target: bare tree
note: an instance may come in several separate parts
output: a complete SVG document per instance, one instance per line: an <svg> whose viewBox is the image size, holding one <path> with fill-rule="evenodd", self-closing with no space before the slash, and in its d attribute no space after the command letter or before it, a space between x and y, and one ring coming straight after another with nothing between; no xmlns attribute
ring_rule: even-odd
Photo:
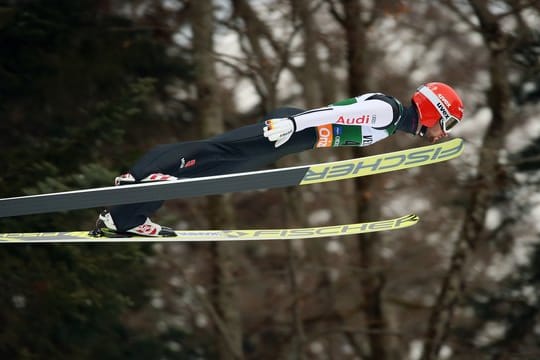
<svg viewBox="0 0 540 360"><path fill-rule="evenodd" d="M368 91L369 69L367 58L369 45L367 36L368 30L374 23L377 18L376 6L365 6L361 0L327 0L334 18L341 24L345 35L346 43L347 75L349 96L357 96ZM365 319L367 331L368 347L361 356L374 359L387 359L389 347L383 334L387 332L388 325L384 315L382 293L385 283L384 274L371 272L359 277L363 296L362 301L362 312ZM377 218L380 214L378 206L371 201L370 193L375 189L371 179L363 178L355 180L355 184L357 196L356 213L359 218ZM379 242L379 234L368 234L358 238L357 247L360 265L364 269L370 269L377 266L377 242ZM356 338L352 333L347 333L347 338L352 342L354 349L362 349L361 345L355 344ZM367 155L363 149L359 148L353 151L353 157L361 157Z"/></svg>
<svg viewBox="0 0 540 360"><path fill-rule="evenodd" d="M480 34L489 53L488 68L490 84L486 94L491 112L491 121L483 138L475 177L471 182L471 189L462 227L455 244L448 271L444 277L434 306L429 319L427 331L425 335L425 345L422 356L424 360L437 358L441 348L448 337L453 318L460 299L466 291L468 264L485 237L483 235L485 231L484 225L487 211L492 204L494 197L505 185L505 173L499 161L499 152L504 148L505 132L508 128L511 118L511 89L509 79L509 63L511 51L511 39L503 29L501 21L504 16L495 14L488 0L469 0L468 2L473 11L474 20L469 20L469 16L459 6L458 2L445 1L446 5L460 16L472 29ZM509 1L508 8L513 9Z"/></svg>
<svg viewBox="0 0 540 360"><path fill-rule="evenodd" d="M228 25L234 27L241 40L241 44L243 51L246 55L247 70L243 73L250 77L255 88L262 100L261 104L263 113L266 113L276 108L277 104L277 85L284 69L288 66L289 60L289 55L290 37L285 39L277 40L275 35L270 26L263 21L247 0L232 0L234 21Z"/></svg>
<svg viewBox="0 0 540 360"><path fill-rule="evenodd" d="M191 2L193 38L193 56L195 71L195 84L197 91L197 116L201 125L202 135L205 138L222 133L224 129L223 118L221 114L220 91L215 67L213 39L214 29L214 9L212 0L202 0ZM219 334L218 350L221 359L243 359L242 342L242 329L239 312L237 307L235 289L231 284L232 274L232 252L234 248L232 244L213 243L209 246L212 254L213 273L212 298L215 310L210 313L216 324ZM233 227L232 207L228 196L213 196L208 199L208 213L209 223L212 228Z"/></svg>

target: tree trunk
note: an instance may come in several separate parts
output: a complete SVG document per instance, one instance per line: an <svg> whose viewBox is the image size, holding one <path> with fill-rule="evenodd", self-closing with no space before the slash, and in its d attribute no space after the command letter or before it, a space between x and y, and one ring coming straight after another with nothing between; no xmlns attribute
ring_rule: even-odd
<svg viewBox="0 0 540 360"><path fill-rule="evenodd" d="M212 0L201 0L192 2L193 56L195 68L195 81L197 92L197 114L201 129L202 137L206 138L224 132L224 122L222 117L218 82L213 54L213 42L212 38L214 31L213 6ZM235 244L214 242L209 245L212 256L213 271L212 298L215 312L224 326L216 326L220 333L218 345L219 359L243 359L242 346L242 332L240 316L237 306L236 291L232 284L232 267L231 257ZM209 196L207 207L210 228L233 227L233 214L229 196L219 196Z"/></svg>
<svg viewBox="0 0 540 360"><path fill-rule="evenodd" d="M502 185L501 180L502 171L498 160L500 151L504 146L504 129L510 117L509 111L510 103L510 87L508 79L508 61L509 57L507 41L495 17L490 13L485 2L469 0L479 21L483 38L489 49L489 72L491 83L487 96L492 115L492 119L483 139L483 144L480 149L480 154L476 177L472 183L468 205L465 212L465 218L450 261L450 267L444 278L437 298L430 316L422 359L425 360L437 358L438 354L448 335L453 318L454 311L466 287L466 263L473 253L478 243L482 238L486 214L492 202L494 196Z"/></svg>
<svg viewBox="0 0 540 360"><path fill-rule="evenodd" d="M348 81L349 96L357 96L368 91L367 78L367 65L366 56L368 45L366 36L369 25L361 20L365 10L359 0L341 0L344 14L343 21L346 36L347 46ZM384 278L381 273L368 272L360 277L363 306L363 313L368 331L368 337L369 351L368 358L373 359L383 360L388 358L388 347L382 334L387 333L388 325L384 317L382 298L382 293L384 286ZM355 180L356 206L356 215L358 219L376 219L381 215L378 206L372 202L370 194L373 190L374 184L370 178L360 178ZM379 234L373 233L359 236L357 244L359 255L360 266L366 270L377 266ZM353 151L353 157L361 157L366 156L364 149L356 147Z"/></svg>

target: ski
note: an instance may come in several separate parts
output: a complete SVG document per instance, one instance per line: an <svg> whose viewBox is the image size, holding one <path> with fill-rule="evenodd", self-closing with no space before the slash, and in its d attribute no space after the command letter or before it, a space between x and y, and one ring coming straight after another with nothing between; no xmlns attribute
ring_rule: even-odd
<svg viewBox="0 0 540 360"><path fill-rule="evenodd" d="M228 230L178 230L175 237L143 237L139 236L125 237L93 237L86 231L64 232L13 233L0 233L0 243L26 243L38 243L42 244L53 243L110 243L133 242L185 242L263 240L281 240L306 239L343 236L357 234L402 229L415 225L419 220L418 215L411 214L400 217L378 221L330 226L303 228Z"/></svg>
<svg viewBox="0 0 540 360"><path fill-rule="evenodd" d="M463 151L464 145L462 139L457 138L452 140L425 146L359 158L318 164L283 168L177 180L98 188L7 198L0 199L0 217L5 217L63 211L86 208L105 207L117 205L218 194L312 184L347 179L405 169L451 160L459 156Z"/></svg>

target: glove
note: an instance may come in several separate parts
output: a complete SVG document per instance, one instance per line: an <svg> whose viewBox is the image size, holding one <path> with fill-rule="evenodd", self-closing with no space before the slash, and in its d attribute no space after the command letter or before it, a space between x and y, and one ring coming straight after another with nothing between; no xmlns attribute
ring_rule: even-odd
<svg viewBox="0 0 540 360"><path fill-rule="evenodd" d="M297 127L293 118L279 118L265 121L266 126L263 129L263 135L271 142L275 142L275 147L277 148L287 142L295 131Z"/></svg>

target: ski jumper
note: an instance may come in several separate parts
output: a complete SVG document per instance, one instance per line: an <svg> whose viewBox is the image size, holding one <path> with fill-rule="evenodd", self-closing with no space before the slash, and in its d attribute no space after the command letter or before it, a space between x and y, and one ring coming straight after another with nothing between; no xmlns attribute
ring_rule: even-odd
<svg viewBox="0 0 540 360"><path fill-rule="evenodd" d="M152 174L160 173L180 178L191 178L257 170L276 161L283 156L314 148L348 146L367 146L394 134L397 129L415 134L416 129L417 115L412 106L406 109L393 97L378 93L370 93L355 98L347 99L325 107L306 111L295 108L281 108L265 116L264 120L279 118L293 118L296 124L296 131L288 141L277 148L263 136L264 121L259 123L242 127L205 140L182 142L157 146L144 155L129 171L137 183ZM162 205L163 201L115 206L109 209L118 231L123 232L141 224Z"/></svg>

